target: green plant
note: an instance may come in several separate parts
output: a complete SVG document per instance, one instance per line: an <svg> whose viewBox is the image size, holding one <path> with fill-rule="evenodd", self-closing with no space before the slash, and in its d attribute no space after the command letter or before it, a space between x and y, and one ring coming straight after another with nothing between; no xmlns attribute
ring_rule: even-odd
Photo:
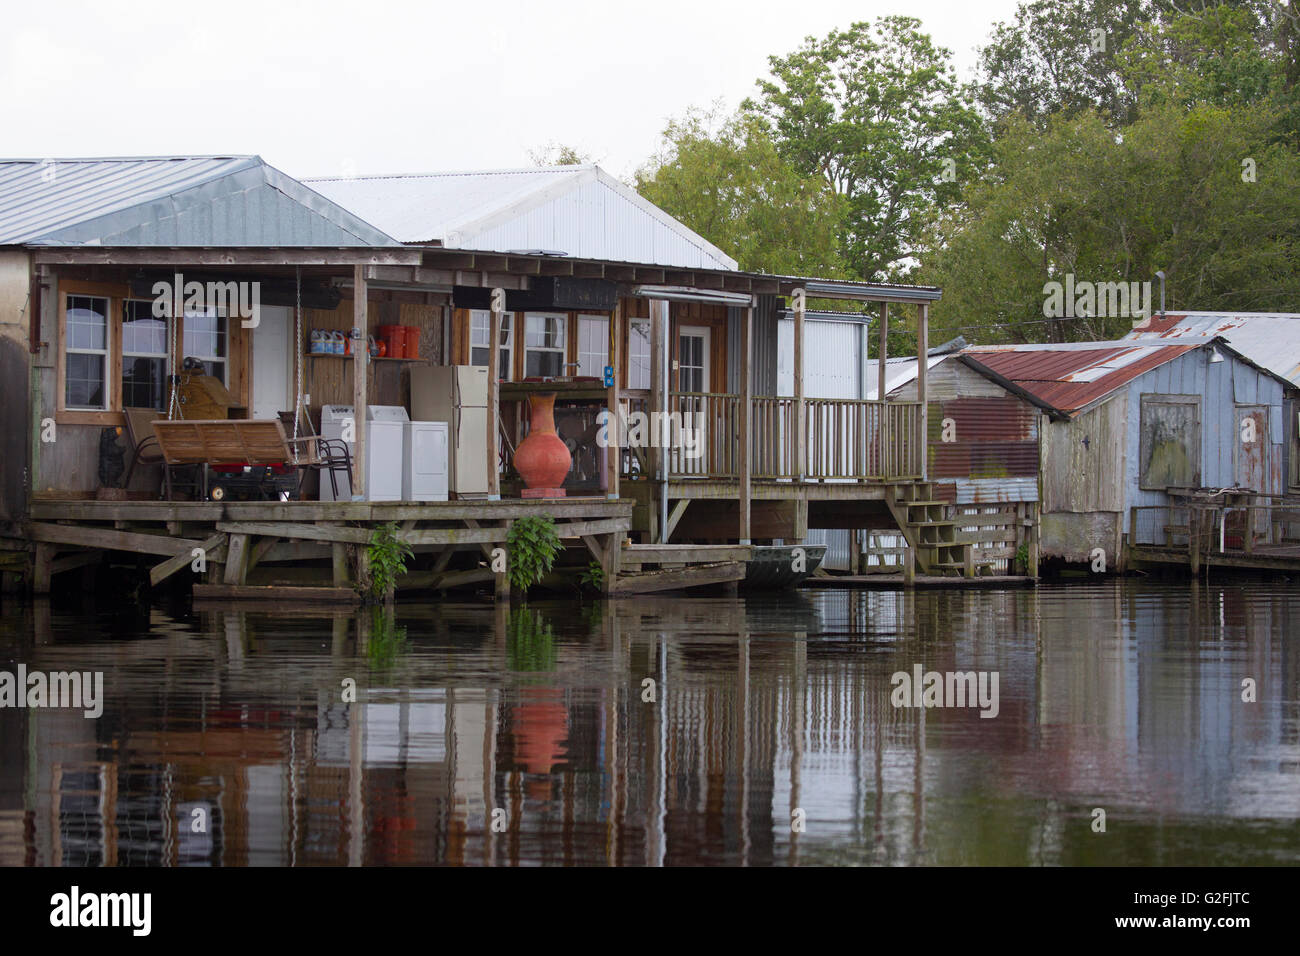
<svg viewBox="0 0 1300 956"><path fill-rule="evenodd" d="M414 554L411 546L397 536L397 524L391 522L376 527L372 533L367 551L370 579L369 591L375 599L387 599L394 591L397 578L406 571L406 560Z"/></svg>
<svg viewBox="0 0 1300 956"><path fill-rule="evenodd" d="M580 588L589 588L595 591L599 592L602 588L605 578L604 568L598 562L593 560L589 564L587 568L579 577L579 584Z"/></svg>
<svg viewBox="0 0 1300 956"><path fill-rule="evenodd" d="M380 669L392 666L398 654L405 649L407 632L405 627L396 626L393 613L377 606L371 610L371 628L366 647L368 662L372 668Z"/></svg>
<svg viewBox="0 0 1300 956"><path fill-rule="evenodd" d="M555 559L562 547L553 519L548 516L530 516L513 521L507 536L507 544L509 559L509 577L511 586L523 592L536 583L551 569Z"/></svg>
<svg viewBox="0 0 1300 956"><path fill-rule="evenodd" d="M556 664L555 640L553 631L540 612L524 607L511 610L507 624L508 663L512 671L527 672L539 672L553 670Z"/></svg>
<svg viewBox="0 0 1300 956"><path fill-rule="evenodd" d="M1017 549L1014 556L1014 560L1017 567L1021 569L1026 569L1028 565L1029 555L1027 544L1021 543Z"/></svg>

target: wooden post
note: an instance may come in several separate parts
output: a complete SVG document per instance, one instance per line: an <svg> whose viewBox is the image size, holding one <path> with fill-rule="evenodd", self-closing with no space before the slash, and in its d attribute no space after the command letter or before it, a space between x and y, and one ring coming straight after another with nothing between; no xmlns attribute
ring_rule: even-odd
<svg viewBox="0 0 1300 956"><path fill-rule="evenodd" d="M663 384L665 357L661 347L664 324L668 322L666 301L650 300L649 305L651 324L651 399L649 411L653 414L666 412L667 398ZM651 476L660 481L666 481L666 473L663 468L664 456L658 440L651 440L646 457ZM650 504L651 512L655 510L653 495Z"/></svg>
<svg viewBox="0 0 1300 956"><path fill-rule="evenodd" d="M921 303L918 308L917 339L917 393L920 404L920 424L919 435L915 437L921 444L920 460L922 481L928 480L928 391L927 387L928 369L928 303Z"/></svg>
<svg viewBox="0 0 1300 956"><path fill-rule="evenodd" d="M229 539L224 574L224 584L229 585L244 585L246 581L246 570L248 535L244 534L230 534Z"/></svg>
<svg viewBox="0 0 1300 956"><path fill-rule="evenodd" d="M620 394L619 371L624 315L622 299L618 299L611 314L609 348L610 359L608 363L614 370L613 385L608 389L607 400L607 407L609 418L607 426L608 441L606 451L608 472L606 496L610 501L619 499L620 462L621 448L619 441L619 410Z"/></svg>
<svg viewBox="0 0 1300 956"><path fill-rule="evenodd" d="M353 472L351 486L352 500L365 500L368 490L365 486L366 441L368 401L367 380L369 354L367 345L368 337L367 301L368 291L365 266L357 263L354 267L354 330L359 330L360 338L352 339L354 390L353 404L354 412L354 435Z"/></svg>
<svg viewBox="0 0 1300 956"><path fill-rule="evenodd" d="M914 586L915 582L915 576L916 554L915 549L910 543L906 543L902 555L904 585L909 588Z"/></svg>
<svg viewBox="0 0 1300 956"><path fill-rule="evenodd" d="M487 416L487 437L486 446L488 477L488 500L500 500L499 421L499 381L500 337L505 307L505 291L501 288L493 288L490 300L489 385ZM523 338L521 332L515 332L518 339L515 348L523 348Z"/></svg>
<svg viewBox="0 0 1300 956"><path fill-rule="evenodd" d="M793 295L794 317L794 347L793 351L794 397L794 461L791 468L797 482L803 481L806 475L807 445L805 413L804 350L804 328L806 305L806 290L796 288Z"/></svg>
<svg viewBox="0 0 1300 956"><path fill-rule="evenodd" d="M1028 549L1028 569L1030 577L1039 578L1040 548L1041 503L1035 502L1030 510L1032 518L1032 524L1030 530L1030 543Z"/></svg>
<svg viewBox="0 0 1300 956"><path fill-rule="evenodd" d="M500 602L507 602L511 600L512 593L509 572L509 566L507 562L507 571L503 573L497 573L494 577L494 600ZM508 539L511 522L507 520L501 523L502 533L500 547L508 549L505 541ZM489 562L491 559L491 546L488 550Z"/></svg>
<svg viewBox="0 0 1300 956"><path fill-rule="evenodd" d="M886 400L887 364L888 347L887 343L888 329L888 303L881 303L881 311L878 344L878 380L877 399L882 402Z"/></svg>
<svg viewBox="0 0 1300 956"><path fill-rule="evenodd" d="M741 358L740 373L741 392L739 406L740 429L739 434L739 544L751 545L751 432L752 378L751 373L753 324L756 296L751 296L751 303L746 309L741 325L741 339L739 354Z"/></svg>
<svg viewBox="0 0 1300 956"><path fill-rule="evenodd" d="M33 593L42 595L51 593L52 567L56 549L50 544L37 544L35 551L33 581Z"/></svg>

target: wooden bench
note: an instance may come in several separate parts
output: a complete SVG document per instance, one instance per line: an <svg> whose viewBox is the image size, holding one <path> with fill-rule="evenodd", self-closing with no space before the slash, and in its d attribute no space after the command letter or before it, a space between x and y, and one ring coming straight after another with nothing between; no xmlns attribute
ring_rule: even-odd
<svg viewBox="0 0 1300 956"><path fill-rule="evenodd" d="M257 467L292 466L298 469L297 479L300 483L302 469L313 468L328 469L334 481L334 471L350 469L350 457L344 444L313 436L290 439L279 419L261 420L157 420L152 423L153 432L164 457L168 474L167 497L172 495L171 468L179 466L242 466ZM223 496L214 488L213 497L218 499ZM205 484L200 496L207 497Z"/></svg>

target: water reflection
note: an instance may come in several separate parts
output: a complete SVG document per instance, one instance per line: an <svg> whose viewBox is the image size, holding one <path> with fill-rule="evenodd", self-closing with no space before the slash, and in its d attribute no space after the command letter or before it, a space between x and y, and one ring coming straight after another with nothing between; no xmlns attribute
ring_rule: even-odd
<svg viewBox="0 0 1300 956"><path fill-rule="evenodd" d="M1300 601L1293 589L1262 583L1219 587L1112 582L1095 586L1012 591L826 592L755 598L664 598L588 603L398 605L396 616L318 609L265 612L205 606L178 620L157 609L142 624L40 604L4 608L0 629L0 668L104 670L106 702L99 721L72 710L0 710L0 865L608 864L612 865L874 863L880 864L1279 863L1300 860L1300 672L1291 636ZM973 709L894 709L889 676L916 664L935 670L986 670L1000 673L1000 716L986 721ZM1107 834L1090 831L1093 807L1107 809ZM1241 701L1245 677L1257 682L1257 703Z"/></svg>

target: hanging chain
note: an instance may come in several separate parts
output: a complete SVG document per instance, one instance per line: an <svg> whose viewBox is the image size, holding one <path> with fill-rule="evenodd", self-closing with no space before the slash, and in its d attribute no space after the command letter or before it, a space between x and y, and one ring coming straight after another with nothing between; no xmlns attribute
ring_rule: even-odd
<svg viewBox="0 0 1300 956"><path fill-rule="evenodd" d="M169 324L168 340L170 348L171 366L170 396L168 412L168 420L175 420L180 417L179 396L180 375L175 359L178 353L179 343L175 340L178 326L176 302L180 291L173 288L168 308Z"/></svg>
<svg viewBox="0 0 1300 956"><path fill-rule="evenodd" d="M301 266L295 266L296 285L295 326L294 348L295 352L296 385L293 434L293 446L296 463L298 452L298 439L301 433L300 417L304 412L303 406L304 362L304 342L302 333Z"/></svg>

